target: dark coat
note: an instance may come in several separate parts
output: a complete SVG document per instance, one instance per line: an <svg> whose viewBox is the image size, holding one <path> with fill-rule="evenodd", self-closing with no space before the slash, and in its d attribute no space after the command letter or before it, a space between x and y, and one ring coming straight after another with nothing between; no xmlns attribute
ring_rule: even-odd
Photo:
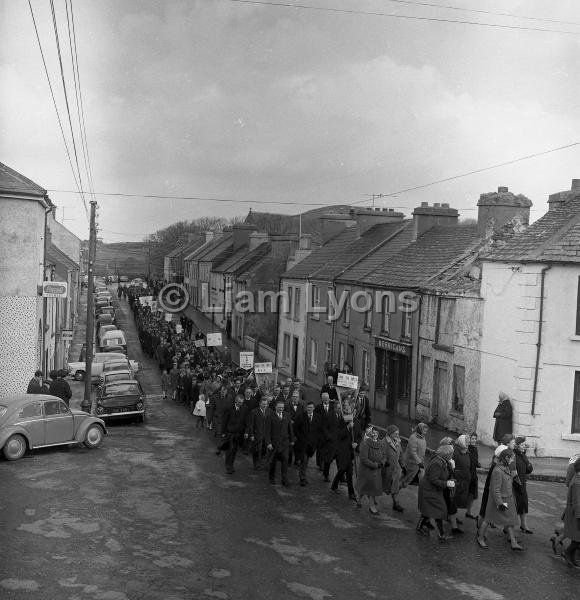
<svg viewBox="0 0 580 600"><path fill-rule="evenodd" d="M500 442L504 434L513 433L512 406L509 399L505 399L498 404L493 415L496 420L494 428L493 437L495 441Z"/></svg>
<svg viewBox="0 0 580 600"><path fill-rule="evenodd" d="M497 464L491 475L488 500L486 507L485 520L499 526L507 527L514 526L516 522L516 512L512 488L512 477L509 467ZM507 510L501 512L497 507L505 502L508 506Z"/></svg>
<svg viewBox="0 0 580 600"><path fill-rule="evenodd" d="M468 451L464 453L455 445L453 459L455 463L454 474L454 478L456 483L455 492L455 503L457 508L466 508L468 499L470 482L471 482L471 459Z"/></svg>
<svg viewBox="0 0 580 600"><path fill-rule="evenodd" d="M580 476L577 472L570 481L568 489L567 502L564 517L564 526L563 535L576 542L580 542Z"/></svg>
<svg viewBox="0 0 580 600"><path fill-rule="evenodd" d="M246 423L248 415L247 409L243 404L238 410L235 406L230 408L229 408L224 412L222 426L222 434L238 436L243 435L246 429Z"/></svg>
<svg viewBox="0 0 580 600"><path fill-rule="evenodd" d="M297 457L305 453L308 457L312 457L317 448L321 434L321 418L319 414L313 414L311 423L306 412L302 412L294 421L293 429L295 437L295 443L294 450Z"/></svg>
<svg viewBox="0 0 580 600"><path fill-rule="evenodd" d="M470 457L470 481L468 493L471 498L477 499L478 495L478 479L477 470L480 466L477 446L469 445L468 449Z"/></svg>
<svg viewBox="0 0 580 600"><path fill-rule="evenodd" d="M320 451L322 461L329 463L334 459L336 453L337 433L339 421L339 417L334 409L330 408L326 411L322 408L320 412L321 422Z"/></svg>
<svg viewBox="0 0 580 600"><path fill-rule="evenodd" d="M338 419L336 433L336 451L335 449L336 461L338 470L347 470L351 466L355 456L352 444L356 439L357 433L354 428L348 428L348 423L340 416Z"/></svg>
<svg viewBox="0 0 580 600"><path fill-rule="evenodd" d="M332 389L328 384L324 384L321 389L320 394L321 395L324 393L328 393L330 398L331 402L339 400L338 399L338 393L336 387L333 386Z"/></svg>
<svg viewBox="0 0 580 600"><path fill-rule="evenodd" d="M36 378L32 378L29 383L27 389L26 394L49 394L47 388L40 384L38 382Z"/></svg>
<svg viewBox="0 0 580 600"><path fill-rule="evenodd" d="M419 483L418 506L421 515L429 518L440 519L447 519L447 508L444 497L444 492L450 475L447 461L443 458L439 456L435 456L427 465L424 476Z"/></svg>
<svg viewBox="0 0 580 600"><path fill-rule="evenodd" d="M257 395L253 394L250 398L249 400L244 399L244 404L248 409L249 412L253 411L253 410L258 408L259 402L259 398Z"/></svg>
<svg viewBox="0 0 580 600"><path fill-rule="evenodd" d="M366 430L371 421L371 411L369 398L366 396L363 398L362 396L358 396L355 403L354 412L354 416L355 420L357 420L362 431Z"/></svg>
<svg viewBox="0 0 580 600"><path fill-rule="evenodd" d="M378 440L375 442L368 438L362 440L359 450L359 458L360 456L358 475L356 485L359 496L365 495L373 497L379 496L383 494L381 472L384 461L386 461L386 455L383 448L383 444Z"/></svg>
<svg viewBox="0 0 580 600"><path fill-rule="evenodd" d="M268 408L266 408L263 414L259 407L252 410L249 414L247 425L247 432L250 437L254 437L254 443L261 443L265 438L265 433L268 420L273 412Z"/></svg>
<svg viewBox="0 0 580 600"><path fill-rule="evenodd" d="M388 494L395 494L399 492L401 485L402 470L401 445L386 437L380 440L386 457L386 465L383 469L382 473L383 487L383 491Z"/></svg>
<svg viewBox="0 0 580 600"><path fill-rule="evenodd" d="M283 412L281 418L274 412L270 414L266 424L265 433L265 441L267 445L271 444L274 448L274 452L280 452L284 453L289 451L290 443L294 442L294 438L290 418Z"/></svg>
<svg viewBox="0 0 580 600"><path fill-rule="evenodd" d="M71 389L67 381L61 378L59 378L50 382L49 390L49 394L58 397L64 401L68 405L72 395Z"/></svg>
<svg viewBox="0 0 580 600"><path fill-rule="evenodd" d="M519 481L515 480L513 482L513 492L517 515L527 514L529 509L528 504L527 483L528 475L532 473L533 467L525 454L517 448L514 451L515 457L516 469Z"/></svg>

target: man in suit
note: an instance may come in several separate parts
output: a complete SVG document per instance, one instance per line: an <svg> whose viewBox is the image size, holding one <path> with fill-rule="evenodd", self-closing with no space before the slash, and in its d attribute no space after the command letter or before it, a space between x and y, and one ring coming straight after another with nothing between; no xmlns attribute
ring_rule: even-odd
<svg viewBox="0 0 580 600"><path fill-rule="evenodd" d="M356 422L360 431L362 432L366 431L367 427L371 422L371 410L368 396L367 395L369 387L366 383L362 383L360 386L358 395L355 404L353 413L355 422Z"/></svg>
<svg viewBox="0 0 580 600"><path fill-rule="evenodd" d="M237 395L243 395L244 391L242 387L242 377L236 377L234 381L234 385L228 389L228 397L232 400L232 404Z"/></svg>
<svg viewBox="0 0 580 600"><path fill-rule="evenodd" d="M328 393L330 399L332 403L338 400L338 393L336 389L332 375L327 375L327 383L322 386L320 394Z"/></svg>
<svg viewBox="0 0 580 600"><path fill-rule="evenodd" d="M246 432L251 445L254 470L263 470L267 452L265 437L266 425L273 412L267 407L271 398L263 396L258 407L253 409L249 414Z"/></svg>
<svg viewBox="0 0 580 600"><path fill-rule="evenodd" d="M297 390L293 390L289 404L285 405L284 410L291 420L292 427L293 428L297 417L303 413L304 413L304 407L300 398L300 392ZM290 447L288 464L291 466L294 463L297 467L299 464L298 459L292 447Z"/></svg>
<svg viewBox="0 0 580 600"><path fill-rule="evenodd" d="M27 388L27 394L47 394L48 392L47 388L43 386L42 377L42 371L38 370L34 373L34 377L30 381Z"/></svg>
<svg viewBox="0 0 580 600"><path fill-rule="evenodd" d="M314 402L308 401L305 411L300 413L296 418L294 422L294 432L295 438L294 453L299 465L299 477L301 486L307 485L308 481L306 477L309 459L313 456L318 446L321 430L321 416L314 412Z"/></svg>
<svg viewBox="0 0 580 600"><path fill-rule="evenodd" d="M62 400L69 406L70 400L72 396L72 392L69 384L64 378L67 373L63 370L56 371L51 371L50 375L53 380L49 387L48 394L59 397Z"/></svg>
<svg viewBox="0 0 580 600"><path fill-rule="evenodd" d="M336 413L336 407L331 405L328 393L322 393L322 403L316 407L316 411L321 417L321 432L319 444L317 452L317 461L320 453L320 464L322 467L324 481L329 482L329 477L330 465L335 458L336 452L338 417Z"/></svg>
<svg viewBox="0 0 580 600"><path fill-rule="evenodd" d="M258 407L259 401L259 397L255 394L253 389L248 386L244 390L244 404L247 408L249 413Z"/></svg>
<svg viewBox="0 0 580 600"><path fill-rule="evenodd" d="M282 390L278 396L274 399L273 406L270 407L274 410L275 409L275 405L280 399L285 406L289 405L291 399L291 395L290 390L292 386L285 384Z"/></svg>
<svg viewBox="0 0 580 600"><path fill-rule="evenodd" d="M290 419L284 412L284 404L282 400L277 400L275 407L275 413L270 415L266 425L265 438L267 448L271 453L271 460L269 470L269 480L271 484L275 483L276 462L281 462L281 475L282 485L287 487L289 485L287 476L288 464L288 456L290 447L295 442Z"/></svg>
<svg viewBox="0 0 580 600"><path fill-rule="evenodd" d="M234 401L234 406L227 409L224 413L222 427L222 442L229 442L228 446L226 450L225 463L226 472L231 475L234 471L234 464L238 448L242 446L244 439L244 435L246 431L247 409L244 405L244 397L238 394Z"/></svg>

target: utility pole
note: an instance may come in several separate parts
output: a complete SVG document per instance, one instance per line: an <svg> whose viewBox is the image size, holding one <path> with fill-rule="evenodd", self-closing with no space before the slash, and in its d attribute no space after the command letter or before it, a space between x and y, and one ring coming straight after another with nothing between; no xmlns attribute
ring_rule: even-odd
<svg viewBox="0 0 580 600"><path fill-rule="evenodd" d="M96 256L96 226L95 221L96 205L96 201L91 201L90 216L90 227L89 246L88 269L87 304L86 337L86 352L85 387L84 398L86 403L90 403L91 409L91 414L96 415L96 398L91 402L92 371L94 332L94 267Z"/></svg>
<svg viewBox="0 0 580 600"><path fill-rule="evenodd" d="M148 275L147 280L148 278L148 284L151 277L151 243L149 239L148 241Z"/></svg>

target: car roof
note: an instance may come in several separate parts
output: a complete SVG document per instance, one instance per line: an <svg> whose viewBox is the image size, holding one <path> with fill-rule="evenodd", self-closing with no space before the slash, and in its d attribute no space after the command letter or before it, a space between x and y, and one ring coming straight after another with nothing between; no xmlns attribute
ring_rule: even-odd
<svg viewBox="0 0 580 600"><path fill-rule="evenodd" d="M99 356L107 359L106 362L114 362L116 357L115 358L115 354L118 354L117 360L120 361L127 358L124 353L108 353L98 352L94 354L94 358L95 357Z"/></svg>
<svg viewBox="0 0 580 600"><path fill-rule="evenodd" d="M15 406L19 404L28 402L33 401L37 401L56 400L60 401L61 399L57 397L52 395L42 394L20 394L16 395L12 395L0 398L0 405L10 407Z"/></svg>
<svg viewBox="0 0 580 600"><path fill-rule="evenodd" d="M106 331L101 337L103 338L109 336L107 337L113 338L121 336L125 337L124 334L123 330L117 329L115 330Z"/></svg>
<svg viewBox="0 0 580 600"><path fill-rule="evenodd" d="M128 378L126 379L118 380L109 382L104 384L104 388L126 384L131 384L136 385L141 388L139 381L135 379L132 379Z"/></svg>

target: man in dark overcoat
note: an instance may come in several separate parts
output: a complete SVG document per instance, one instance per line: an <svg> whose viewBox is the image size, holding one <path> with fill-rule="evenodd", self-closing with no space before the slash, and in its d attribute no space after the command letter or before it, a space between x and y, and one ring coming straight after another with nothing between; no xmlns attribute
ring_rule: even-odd
<svg viewBox="0 0 580 600"><path fill-rule="evenodd" d="M52 379L48 392L51 395L59 397L62 400L69 406L70 400L72 396L72 392L69 384L64 378L67 373L63 370L56 371L51 371L50 375Z"/></svg>
<svg viewBox="0 0 580 600"><path fill-rule="evenodd" d="M316 411L321 417L321 433L318 451L320 455L321 464L323 473L324 481L329 482L329 476L330 466L335 457L336 452L337 432L339 418L336 411L336 407L331 407L328 393L322 394L322 403L316 407Z"/></svg>
<svg viewBox="0 0 580 600"><path fill-rule="evenodd" d="M29 394L47 394L48 392L47 388L43 386L42 381L42 371L38 370L34 373L34 377L30 381L28 385L26 393Z"/></svg>
<svg viewBox="0 0 580 600"><path fill-rule="evenodd" d="M260 399L260 405L252 410L249 414L247 425L247 433L250 443L250 447L252 452L253 464L255 470L263 470L267 454L267 445L265 439L265 433L267 424L272 412L268 407L270 398L265 396Z"/></svg>
<svg viewBox="0 0 580 600"><path fill-rule="evenodd" d="M248 412L244 404L244 396L238 395L235 399L233 407L227 409L224 413L222 427L222 438L223 446L227 445L225 460L225 467L228 474L234 473L234 464L236 456L238 450L243 444Z"/></svg>
<svg viewBox="0 0 580 600"><path fill-rule="evenodd" d="M269 472L269 480L271 484L275 484L275 474L277 461L281 463L281 475L282 485L289 486L287 475L288 465L288 456L290 447L295 442L290 419L284 412L284 404L282 400L277 400L275 407L275 413L270 415L266 425L265 436L266 445L271 454Z"/></svg>
<svg viewBox="0 0 580 600"><path fill-rule="evenodd" d="M306 404L306 409L295 418L293 428L295 438L294 453L299 465L299 477L301 486L307 485L308 481L306 477L309 459L312 457L317 449L321 433L321 415L314 412L314 402L310 401Z"/></svg>

